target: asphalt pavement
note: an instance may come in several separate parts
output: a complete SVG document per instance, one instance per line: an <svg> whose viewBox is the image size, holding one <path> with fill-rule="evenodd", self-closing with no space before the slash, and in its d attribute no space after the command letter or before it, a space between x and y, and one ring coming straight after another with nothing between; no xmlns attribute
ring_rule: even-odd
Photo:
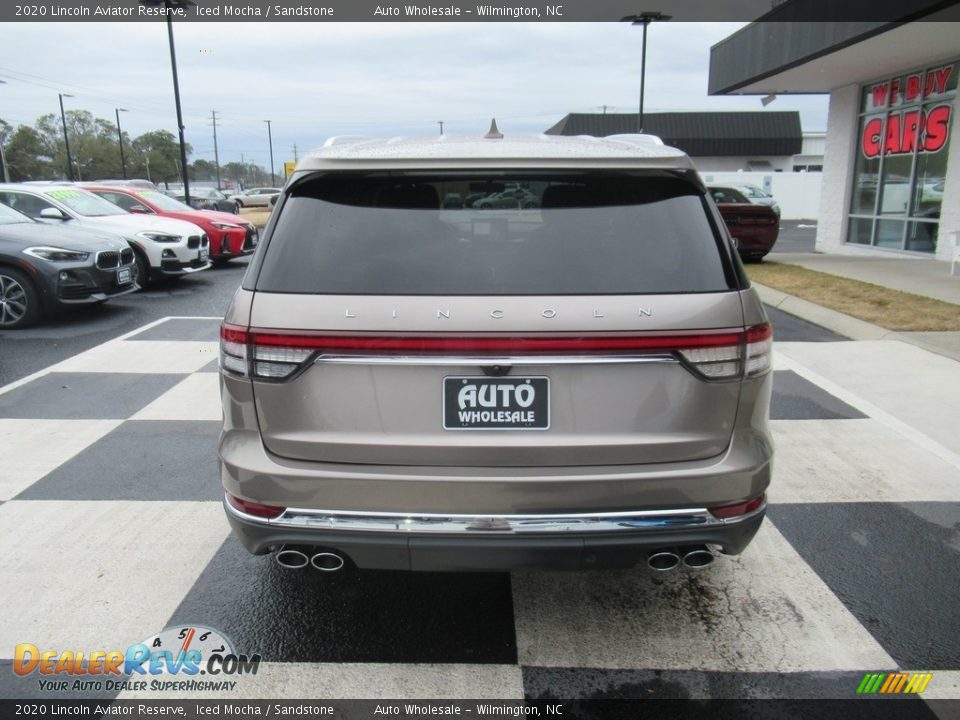
<svg viewBox="0 0 960 720"><path fill-rule="evenodd" d="M248 263L248 258L240 258L227 264L181 278L155 284L146 289L97 306L79 306L73 310L53 316L38 326L29 329L0 331L0 387L160 318L172 316L223 316L235 291L239 286Z"/></svg>

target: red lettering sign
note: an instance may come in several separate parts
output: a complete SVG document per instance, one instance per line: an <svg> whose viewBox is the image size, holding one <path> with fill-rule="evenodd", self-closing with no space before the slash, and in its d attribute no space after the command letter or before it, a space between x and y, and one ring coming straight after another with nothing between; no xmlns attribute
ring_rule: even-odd
<svg viewBox="0 0 960 720"><path fill-rule="evenodd" d="M955 66L952 64L926 71L925 78L923 73L918 73L908 76L903 83L899 78L874 85L869 89L872 110L899 104L902 91L904 102L911 102L919 99L921 92L924 99L946 92L948 83Z"/></svg>
<svg viewBox="0 0 960 720"><path fill-rule="evenodd" d="M882 129L882 118L873 118L866 123L864 130L861 144L864 155L868 158L874 158L880 156L880 137Z"/></svg>
<svg viewBox="0 0 960 720"><path fill-rule="evenodd" d="M933 108L929 111L926 120L926 128L923 148L927 152L936 152L940 150L945 146L948 136L949 123L951 107L948 105L941 105Z"/></svg>
<svg viewBox="0 0 960 720"><path fill-rule="evenodd" d="M887 116L885 129L882 118L872 118L865 123L861 140L861 150L866 158L878 158L882 151L885 156L892 156L909 154L915 151L930 153L937 152L945 147L949 136L951 105L943 104L934 107L925 112L920 109L897 113L891 113Z"/></svg>

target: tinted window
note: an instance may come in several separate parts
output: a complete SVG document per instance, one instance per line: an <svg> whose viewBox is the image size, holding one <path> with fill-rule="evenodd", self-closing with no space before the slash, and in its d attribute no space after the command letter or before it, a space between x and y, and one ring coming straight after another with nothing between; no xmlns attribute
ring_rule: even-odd
<svg viewBox="0 0 960 720"><path fill-rule="evenodd" d="M739 204L749 204L749 199L736 189L723 187L725 188L710 188L710 192L716 203Z"/></svg>
<svg viewBox="0 0 960 720"><path fill-rule="evenodd" d="M298 185L286 201L263 258L256 289L271 292L392 295L488 295L629 294L724 291L731 288L700 190L685 179L668 173L646 174L510 175L493 173L478 176L328 175Z"/></svg>
<svg viewBox="0 0 960 720"><path fill-rule="evenodd" d="M31 222L27 216L15 211L6 205L4 204L0 204L0 225L27 223Z"/></svg>

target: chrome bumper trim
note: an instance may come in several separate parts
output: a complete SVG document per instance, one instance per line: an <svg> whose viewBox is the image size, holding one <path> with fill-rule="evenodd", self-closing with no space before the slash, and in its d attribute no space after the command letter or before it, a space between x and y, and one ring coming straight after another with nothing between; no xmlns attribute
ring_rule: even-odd
<svg viewBox="0 0 960 720"><path fill-rule="evenodd" d="M647 530L671 530L729 525L751 518L765 510L766 502L754 512L728 519L715 518L706 508L577 514L539 515L483 515L421 513L355 512L289 508L277 518L267 519L246 514L232 506L225 496L224 503L229 513L245 521L271 527L341 531L406 533L414 534L507 535L633 532Z"/></svg>
<svg viewBox="0 0 960 720"><path fill-rule="evenodd" d="M321 354L315 359L314 363L412 365L421 366L522 366L604 364L679 363L678 359L668 354L634 355L592 355L570 356L397 356L335 354Z"/></svg>

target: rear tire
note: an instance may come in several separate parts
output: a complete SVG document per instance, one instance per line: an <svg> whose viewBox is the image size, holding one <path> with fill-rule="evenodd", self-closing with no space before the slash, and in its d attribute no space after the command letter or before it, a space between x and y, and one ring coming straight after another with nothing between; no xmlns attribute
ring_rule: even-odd
<svg viewBox="0 0 960 720"><path fill-rule="evenodd" d="M0 267L0 329L16 329L25 328L37 322L42 315L39 296L34 286L27 276L21 272L12 268Z"/></svg>

